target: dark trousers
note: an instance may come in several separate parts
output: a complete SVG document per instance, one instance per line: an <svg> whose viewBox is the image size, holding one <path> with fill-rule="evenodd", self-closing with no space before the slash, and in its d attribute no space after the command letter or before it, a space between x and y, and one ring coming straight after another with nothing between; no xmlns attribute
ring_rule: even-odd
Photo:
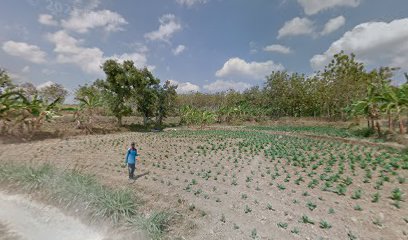
<svg viewBox="0 0 408 240"><path fill-rule="evenodd" d="M135 168L135 164L132 164L128 163L128 169L129 175L129 179L133 179L134 177Z"/></svg>

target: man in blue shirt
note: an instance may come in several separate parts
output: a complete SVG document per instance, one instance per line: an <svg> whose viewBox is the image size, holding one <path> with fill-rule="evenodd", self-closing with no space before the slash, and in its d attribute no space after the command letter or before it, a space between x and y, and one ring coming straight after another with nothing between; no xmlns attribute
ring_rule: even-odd
<svg viewBox="0 0 408 240"><path fill-rule="evenodd" d="M134 179L134 174L137 161L136 157L138 156L137 149L135 148L135 144L133 141L131 144L131 147L128 149L125 160L125 164L127 164L128 168L129 175L129 179Z"/></svg>

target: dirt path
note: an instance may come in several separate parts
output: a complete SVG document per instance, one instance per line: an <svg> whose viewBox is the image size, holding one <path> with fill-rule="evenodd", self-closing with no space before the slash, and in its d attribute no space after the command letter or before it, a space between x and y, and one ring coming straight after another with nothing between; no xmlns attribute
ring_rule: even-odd
<svg viewBox="0 0 408 240"><path fill-rule="evenodd" d="M31 200L25 195L10 195L0 191L0 225L4 226L0 230L0 236L6 236L6 239L14 239L51 240L55 239L66 240L82 239L87 240L100 240L105 239L103 234L96 231L85 225L78 220L72 217L66 215L57 208L39 203Z"/></svg>

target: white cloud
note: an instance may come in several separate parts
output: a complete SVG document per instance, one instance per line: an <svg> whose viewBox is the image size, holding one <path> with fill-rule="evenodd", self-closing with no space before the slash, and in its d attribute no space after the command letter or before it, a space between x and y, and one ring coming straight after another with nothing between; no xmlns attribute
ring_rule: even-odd
<svg viewBox="0 0 408 240"><path fill-rule="evenodd" d="M61 30L52 34L48 34L48 40L55 44L54 52L57 53L57 62L62 63L68 63L76 65L82 69L86 73L98 74L102 72L100 68L104 61L111 58L115 59L119 61L128 60L134 61L135 65L140 68L146 66L150 69L154 69L154 66L147 66L147 58L145 54L140 52L126 53L119 55L108 56L104 56L103 51L96 47L90 48L81 46L83 41L76 39L65 32L66 31Z"/></svg>
<svg viewBox="0 0 408 240"><path fill-rule="evenodd" d="M284 54L288 54L292 52L292 50L288 47L281 45L277 44L273 44L273 45L266 46L264 49L264 51L271 52L275 52Z"/></svg>
<svg viewBox="0 0 408 240"><path fill-rule="evenodd" d="M155 70L155 66L149 65L147 65L147 58L145 54L137 52L133 52L135 53L126 53L119 55L114 55L110 57L105 58L103 61L105 61L108 59L114 59L118 61L118 62L122 62L126 60L132 60L134 63L136 67L141 68L146 67L151 71Z"/></svg>
<svg viewBox="0 0 408 240"><path fill-rule="evenodd" d="M109 10L91 11L87 11L75 10L71 12L69 19L65 20L62 20L62 25L65 29L73 31L80 33L87 33L90 29L99 27L103 28L106 32L113 32L123 30L122 26L128 23L120 14Z"/></svg>
<svg viewBox="0 0 408 240"><path fill-rule="evenodd" d="M54 85L55 83L51 81L46 81L48 82L45 82L41 84L40 83L37 87L36 86L37 90L41 90L40 89Z"/></svg>
<svg viewBox="0 0 408 240"><path fill-rule="evenodd" d="M325 25L323 30L321 33L321 35L326 35L331 33L337 30L343 26L344 26L346 19L345 20L344 16L338 16L340 17L333 18L328 21Z"/></svg>
<svg viewBox="0 0 408 240"><path fill-rule="evenodd" d="M39 47L35 45L31 45L23 42L8 41L3 44L2 49L8 54L14 56L20 57L31 62L39 64L40 63L45 63L46 61L46 53L39 48Z"/></svg>
<svg viewBox="0 0 408 240"><path fill-rule="evenodd" d="M314 22L310 20L307 18L301 18L297 17L289 21L285 22L284 26L279 30L278 35L278 39L284 37L288 36L307 35L311 35L314 33L315 25L314 27Z"/></svg>
<svg viewBox="0 0 408 240"><path fill-rule="evenodd" d="M169 40L173 35L175 33L179 31L181 31L182 27L180 23L173 14L166 14L159 18L160 25L158 30L147 33L143 36L146 38L153 41L154 40L169 41Z"/></svg>
<svg viewBox="0 0 408 240"><path fill-rule="evenodd" d="M172 85L176 85L178 86L176 90L178 94L179 93L182 94L186 93L197 92L201 89L200 88L198 85L193 84L190 82L179 82L175 80L169 80Z"/></svg>
<svg viewBox="0 0 408 240"><path fill-rule="evenodd" d="M51 42L55 44L54 52L58 54L57 57L57 61L60 63L69 63L77 65L84 71L88 73L96 73L100 72L100 67L103 62L103 52L98 48L90 48L82 47L80 41L67 34L65 31L62 30L50 35L49 33L48 38Z"/></svg>
<svg viewBox="0 0 408 240"><path fill-rule="evenodd" d="M173 54L177 56L178 55L182 53L186 48L184 45L179 45L174 49L172 50Z"/></svg>
<svg viewBox="0 0 408 240"><path fill-rule="evenodd" d="M205 85L202 87L210 92L219 92L231 90L231 89L242 92L243 91L251 87L251 85L247 83L243 82L239 82L220 80L216 80L216 81L207 85Z"/></svg>
<svg viewBox="0 0 408 240"><path fill-rule="evenodd" d="M316 14L321 11L337 7L356 7L360 5L361 0L298 0L298 3L304 8L304 12L308 15L312 15Z"/></svg>
<svg viewBox="0 0 408 240"><path fill-rule="evenodd" d="M29 73L30 71L30 66L25 66L22 70L23 73Z"/></svg>
<svg viewBox="0 0 408 240"><path fill-rule="evenodd" d="M408 71L408 18L395 20L389 23L385 22L369 22L360 24L350 31L346 32L341 38L331 44L328 50L324 53L320 55L316 55L310 60L312 68L316 70L321 69L332 59L333 55L343 50L347 53L355 53L358 59L368 64L390 65L394 67L400 67Z"/></svg>
<svg viewBox="0 0 408 240"><path fill-rule="evenodd" d="M280 64L276 64L272 61L260 62L247 62L239 58L232 58L225 62L222 68L217 71L215 75L218 77L236 76L239 77L243 76L244 77L249 77L253 79L262 79L273 71L283 70L285 68Z"/></svg>
<svg viewBox="0 0 408 240"><path fill-rule="evenodd" d="M208 2L208 0L176 0L177 3L181 5L184 5L190 7L197 4L204 4Z"/></svg>
<svg viewBox="0 0 408 240"><path fill-rule="evenodd" d="M43 24L44 25L53 26L57 26L58 24L58 22L54 19L52 15L46 14L40 14L38 18L39 23Z"/></svg>

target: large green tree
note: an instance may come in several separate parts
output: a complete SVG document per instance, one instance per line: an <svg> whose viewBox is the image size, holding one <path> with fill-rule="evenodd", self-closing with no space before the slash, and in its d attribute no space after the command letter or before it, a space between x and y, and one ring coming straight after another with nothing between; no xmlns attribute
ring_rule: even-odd
<svg viewBox="0 0 408 240"><path fill-rule="evenodd" d="M135 66L133 61L127 60L121 63L115 60L108 60L103 64L102 68L106 75L106 80L97 80L96 85L101 89L104 96L104 100L109 110L118 119L118 125L122 126L122 117L132 114L132 108L129 106L136 106L136 109L142 114L145 126L149 118L154 117L157 99L157 90L160 80L154 77L152 73L146 68L140 69Z"/></svg>
<svg viewBox="0 0 408 240"><path fill-rule="evenodd" d="M158 126L161 126L164 118L165 118L170 114L175 112L175 104L177 96L177 95L176 91L177 87L176 85L172 85L170 81L166 81L164 85L163 86L159 86L157 90L157 94L158 98L157 97L156 118L156 122Z"/></svg>
<svg viewBox="0 0 408 240"><path fill-rule="evenodd" d="M345 119L344 113L343 109L355 101L365 97L367 86L372 82L371 75L366 72L363 63L357 61L354 54L348 55L343 52L335 54L331 62L327 65L322 73L319 73L319 77L328 84L324 92L329 95L326 101L326 109L328 117Z"/></svg>
<svg viewBox="0 0 408 240"><path fill-rule="evenodd" d="M154 77L152 73L146 68L141 69L135 69L135 74L136 78L132 79L131 86L132 84L132 100L136 102L137 110L143 115L143 124L146 126L148 123L149 119L153 117L155 113L157 106L158 92L160 80Z"/></svg>
<svg viewBox="0 0 408 240"><path fill-rule="evenodd" d="M100 88L103 94L104 101L112 115L114 115L117 119L118 126L122 126L122 118L132 113L130 106L125 103L130 98L131 94L131 87L130 83L134 77L134 65L132 61L125 61L123 64L119 63L115 60L108 60L101 66L106 75L106 80L97 80L95 83L96 86Z"/></svg>

